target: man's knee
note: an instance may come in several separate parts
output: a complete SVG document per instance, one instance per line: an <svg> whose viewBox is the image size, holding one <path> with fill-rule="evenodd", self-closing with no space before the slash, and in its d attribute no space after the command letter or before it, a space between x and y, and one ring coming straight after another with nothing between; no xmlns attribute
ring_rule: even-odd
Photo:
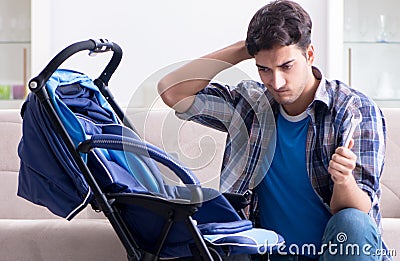
<svg viewBox="0 0 400 261"><path fill-rule="evenodd" d="M372 219L371 218L368 214L357 209L353 208L347 208L338 212L334 215L330 219L329 223L334 223L345 224L351 226L355 226L360 227L360 225L367 225L371 224Z"/></svg>
<svg viewBox="0 0 400 261"><path fill-rule="evenodd" d="M342 241L346 236L346 240L354 241L358 241L365 237L367 233L375 238L379 237L377 228L375 223L369 215L357 209L351 208L347 208L340 211L331 217L327 225L325 232L325 238L329 238L331 240L337 240L340 236Z"/></svg>

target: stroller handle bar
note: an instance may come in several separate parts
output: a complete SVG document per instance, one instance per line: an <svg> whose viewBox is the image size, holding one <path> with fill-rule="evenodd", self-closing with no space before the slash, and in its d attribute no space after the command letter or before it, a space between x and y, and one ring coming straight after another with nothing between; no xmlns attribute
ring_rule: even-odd
<svg viewBox="0 0 400 261"><path fill-rule="evenodd" d="M31 91L35 93L42 89L53 73L57 70L59 66L71 56L81 51L90 50L89 55L111 51L113 51L112 57L108 64L98 79L100 79L107 86L112 75L118 66L122 58L122 50L118 44L111 42L106 39L101 39L95 40L91 39L89 40L83 41L75 43L69 46L64 49L50 61L48 65L43 69L39 75L30 80L28 86Z"/></svg>
<svg viewBox="0 0 400 261"><path fill-rule="evenodd" d="M166 153L158 148L148 143L127 137L123 137L110 134L96 134L89 139L82 142L78 147L79 152L87 153L94 148L100 148L120 150L125 150L144 157L149 157L161 163L170 169L182 180L186 187L188 187L191 192L191 203L201 203L203 199L203 196L200 183L197 179L191 172L191 171L173 159Z"/></svg>

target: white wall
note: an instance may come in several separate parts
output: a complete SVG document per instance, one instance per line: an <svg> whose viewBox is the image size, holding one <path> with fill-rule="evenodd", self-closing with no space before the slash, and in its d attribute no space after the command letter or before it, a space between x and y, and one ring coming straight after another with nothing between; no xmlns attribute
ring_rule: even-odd
<svg viewBox="0 0 400 261"><path fill-rule="evenodd" d="M143 101L153 100L155 93L155 83L162 73L169 69L171 64L192 59L225 46L238 40L245 38L248 23L255 12L268 2L264 0L254 0L245 2L236 0L205 0L201 1L163 0L136 1L126 0L118 0L111 3L105 0L90 1L74 0L67 1L51 1L50 26L50 36L49 51L43 54L41 61L47 61L63 48L74 42L94 38L106 38L120 44L124 52L123 60L116 73L110 83L110 87L121 105L126 106L132 98L136 100L137 105L144 105ZM326 65L326 0L298 0L310 14L314 24L313 41L316 47L317 55L316 63L324 70ZM96 77L108 60L108 55L99 56L94 59L78 55L71 58L66 64L69 68L85 72L92 77ZM240 65L239 69L252 78L257 78L257 73L251 61Z"/></svg>
<svg viewBox="0 0 400 261"><path fill-rule="evenodd" d="M25 71L30 67L30 58L29 60L30 52L29 44L30 34L30 18L29 14L30 8L30 4L29 0L15 0L11 1L0 1L0 84L22 84L27 77L29 77ZM23 55L25 51L27 55Z"/></svg>

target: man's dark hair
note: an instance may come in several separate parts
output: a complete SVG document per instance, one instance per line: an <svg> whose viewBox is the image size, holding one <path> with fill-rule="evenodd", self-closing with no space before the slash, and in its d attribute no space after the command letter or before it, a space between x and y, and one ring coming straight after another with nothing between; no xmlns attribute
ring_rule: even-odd
<svg viewBox="0 0 400 261"><path fill-rule="evenodd" d="M247 33L246 44L249 54L253 56L263 49L269 50L277 46L287 46L295 44L305 53L311 41L311 34L312 22L310 17L306 11L297 3L286 0L277 0L268 4L257 11L250 22Z"/></svg>

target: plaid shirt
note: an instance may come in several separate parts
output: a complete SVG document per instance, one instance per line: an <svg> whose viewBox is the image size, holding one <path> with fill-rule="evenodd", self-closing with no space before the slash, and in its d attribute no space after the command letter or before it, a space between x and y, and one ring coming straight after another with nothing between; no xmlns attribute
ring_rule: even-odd
<svg viewBox="0 0 400 261"><path fill-rule="evenodd" d="M363 121L357 127L353 136L355 143L352 150L357 156L357 163L353 174L359 187L367 193L371 199L372 207L369 215L373 217L380 229L381 214L379 208L379 201L381 193L380 178L384 163L386 128L383 115L380 110L372 100L356 90L350 88L340 81L329 81L323 77L320 71L314 67L313 72L316 78L321 79L313 101L306 110L310 118L306 147L307 170L311 184L328 210L333 190L333 183L328 172L329 162L336 148L344 144L344 140L350 129L350 122L353 115L361 113ZM248 189L256 186L262 179L267 172L261 166L268 164L272 161L276 139L276 129L275 121L279 112L279 105L267 90L264 85L255 81L246 80L233 87L216 83L212 83L197 94L194 103L186 113L176 113L179 118L195 121L199 123L228 133L227 142L223 162L221 176L221 192L229 191L242 193Z"/></svg>

